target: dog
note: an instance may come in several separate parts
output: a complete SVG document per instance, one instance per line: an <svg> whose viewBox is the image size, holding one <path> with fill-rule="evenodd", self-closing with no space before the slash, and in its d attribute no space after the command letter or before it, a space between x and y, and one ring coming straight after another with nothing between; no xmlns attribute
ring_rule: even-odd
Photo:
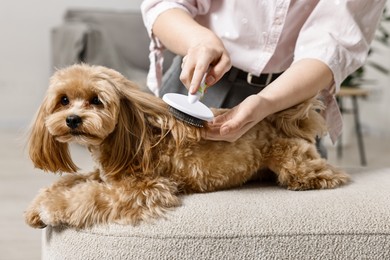
<svg viewBox="0 0 390 260"><path fill-rule="evenodd" d="M57 182L39 192L25 213L25 220L31 227L40 228L47 226L67 225L78 229L100 224L114 223L135 225L165 216L168 211L180 205L180 194L186 194L217 191L241 186L261 173L263 169L268 169L274 173L278 184L292 190L324 189L337 187L348 182L349 178L345 172L330 165L317 152L315 141L316 136L325 134L325 121L318 111L324 108L320 100L313 98L300 104L267 117L234 142L205 140L202 136L204 129L191 126L175 118L161 99L141 90L118 72L105 67L77 64L57 71L53 74L45 97L32 124L28 144L29 155L35 167L54 173L64 173ZM78 173L78 168L72 160L68 147L72 141L87 147L97 165L91 173ZM216 116L227 110L213 109Z"/></svg>

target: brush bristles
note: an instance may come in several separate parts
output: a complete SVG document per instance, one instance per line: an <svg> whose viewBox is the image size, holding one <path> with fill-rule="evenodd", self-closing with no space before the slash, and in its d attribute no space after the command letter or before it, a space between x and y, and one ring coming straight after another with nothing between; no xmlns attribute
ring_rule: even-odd
<svg viewBox="0 0 390 260"><path fill-rule="evenodd" d="M169 106L169 110L172 114L174 117L191 125L199 128L204 127L205 121L192 116L185 113L173 107Z"/></svg>

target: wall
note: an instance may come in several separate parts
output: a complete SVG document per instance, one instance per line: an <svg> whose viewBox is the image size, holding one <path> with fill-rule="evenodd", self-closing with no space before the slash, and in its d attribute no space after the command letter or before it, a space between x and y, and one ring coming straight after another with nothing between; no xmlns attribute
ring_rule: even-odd
<svg viewBox="0 0 390 260"><path fill-rule="evenodd" d="M30 0L26 1L20 0L14 0L12 1L1 1L0 6L0 30L1 34L0 49L0 128L6 128L23 127L30 121L38 107L48 84L48 80L51 74L50 59L50 32L51 28L61 23L64 12L69 8L75 7L84 8L105 8L122 10L131 9L139 9L142 0L84 0L80 1L76 0Z"/></svg>

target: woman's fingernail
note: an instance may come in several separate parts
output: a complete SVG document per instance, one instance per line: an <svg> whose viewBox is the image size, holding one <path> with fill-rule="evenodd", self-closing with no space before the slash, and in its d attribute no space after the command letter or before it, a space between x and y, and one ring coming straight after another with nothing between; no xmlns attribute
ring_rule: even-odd
<svg viewBox="0 0 390 260"><path fill-rule="evenodd" d="M210 75L206 77L206 83L207 85L211 85L215 82L215 78L211 75Z"/></svg>
<svg viewBox="0 0 390 260"><path fill-rule="evenodd" d="M195 89L194 85L191 84L189 88L189 93L194 94L194 87Z"/></svg>

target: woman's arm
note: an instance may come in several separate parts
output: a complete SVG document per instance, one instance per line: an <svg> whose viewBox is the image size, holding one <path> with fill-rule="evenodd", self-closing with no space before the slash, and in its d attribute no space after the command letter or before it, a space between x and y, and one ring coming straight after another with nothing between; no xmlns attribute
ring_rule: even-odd
<svg viewBox="0 0 390 260"><path fill-rule="evenodd" d="M256 124L269 115L288 108L315 96L323 89L332 85L333 81L333 75L329 67L319 60L313 59L304 59L295 63L288 69L276 80L259 93L255 95L250 96L237 106L225 114L218 116L210 126L210 130L205 133L205 138L213 140L235 141Z"/></svg>

